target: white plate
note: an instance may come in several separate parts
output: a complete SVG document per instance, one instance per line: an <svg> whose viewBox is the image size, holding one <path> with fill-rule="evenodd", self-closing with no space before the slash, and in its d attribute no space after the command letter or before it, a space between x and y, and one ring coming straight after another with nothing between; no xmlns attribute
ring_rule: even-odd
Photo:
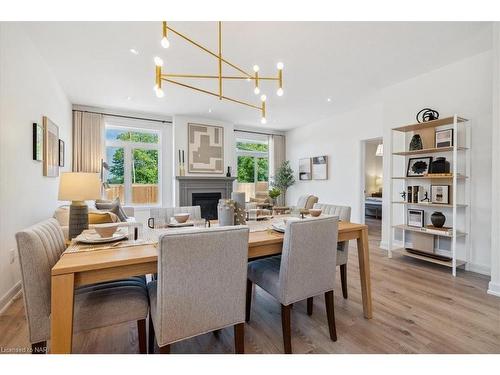
<svg viewBox="0 0 500 375"><path fill-rule="evenodd" d="M93 244L102 243L106 243L118 241L127 238L128 233L120 231L115 232L111 237L102 237L94 231L94 232L80 234L76 239L77 242Z"/></svg>
<svg viewBox="0 0 500 375"><path fill-rule="evenodd" d="M176 221L174 221L166 225L169 227L181 227L194 226L194 225L193 221L187 221L183 223L179 223Z"/></svg>
<svg viewBox="0 0 500 375"><path fill-rule="evenodd" d="M272 226L273 230L283 233L285 232L285 227L284 223L281 223L277 224L272 224Z"/></svg>

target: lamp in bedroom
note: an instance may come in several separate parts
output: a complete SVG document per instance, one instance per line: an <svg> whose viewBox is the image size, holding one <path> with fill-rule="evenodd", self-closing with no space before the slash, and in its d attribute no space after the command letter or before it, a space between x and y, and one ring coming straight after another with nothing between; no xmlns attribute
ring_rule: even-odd
<svg viewBox="0 0 500 375"><path fill-rule="evenodd" d="M68 238L71 239L79 235L83 230L88 229L88 208L85 201L99 199L101 195L101 183L99 178L99 174L95 173L71 172L61 173L59 185L59 194L58 199L61 201L71 201L69 217L69 234Z"/></svg>

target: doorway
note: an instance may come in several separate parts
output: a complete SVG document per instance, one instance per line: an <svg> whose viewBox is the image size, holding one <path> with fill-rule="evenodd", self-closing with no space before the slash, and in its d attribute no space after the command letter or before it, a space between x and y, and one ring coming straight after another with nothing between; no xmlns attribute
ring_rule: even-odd
<svg viewBox="0 0 500 375"><path fill-rule="evenodd" d="M381 237L382 218L383 214L382 206L383 186L383 138L379 138L369 139L362 141L361 149L362 153L361 161L362 165L361 171L362 189L360 206L362 210L361 215L364 221L368 226L369 234L380 239Z"/></svg>

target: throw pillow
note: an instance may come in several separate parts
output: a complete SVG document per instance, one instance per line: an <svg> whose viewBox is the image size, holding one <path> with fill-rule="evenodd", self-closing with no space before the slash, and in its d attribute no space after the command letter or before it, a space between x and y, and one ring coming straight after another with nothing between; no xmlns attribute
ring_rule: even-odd
<svg viewBox="0 0 500 375"><path fill-rule="evenodd" d="M121 207L119 198L117 197L112 201L96 200L95 204L97 209L102 210L106 210L111 212L117 215L121 222L126 222L128 217L127 216Z"/></svg>

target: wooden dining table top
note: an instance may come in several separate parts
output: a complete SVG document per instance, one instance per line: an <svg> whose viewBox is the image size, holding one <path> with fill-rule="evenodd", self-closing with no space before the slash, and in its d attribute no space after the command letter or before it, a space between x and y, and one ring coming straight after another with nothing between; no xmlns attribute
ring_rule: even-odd
<svg viewBox="0 0 500 375"><path fill-rule="evenodd" d="M64 253L60 259L52 269L52 275L81 272L97 269L108 268L150 262L156 262L158 257L158 248L157 244L146 244L133 246L113 248L102 250L72 253ZM249 259L281 253L282 242L285 234L269 229L268 230L249 232ZM346 240L358 238L354 234L361 230L365 229L367 225L341 221L340 220L338 228L339 236L338 238L339 242Z"/></svg>

